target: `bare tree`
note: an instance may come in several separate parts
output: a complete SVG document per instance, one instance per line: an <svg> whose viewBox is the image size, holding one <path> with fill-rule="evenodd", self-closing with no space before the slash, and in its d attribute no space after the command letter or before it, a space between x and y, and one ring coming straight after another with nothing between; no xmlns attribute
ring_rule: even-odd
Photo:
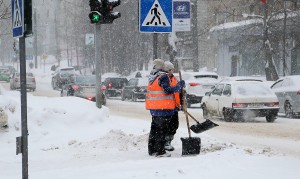
<svg viewBox="0 0 300 179"><path fill-rule="evenodd" d="M5 4L4 0L0 0L0 20L3 19L7 19L11 17L10 8L11 8L10 4L8 5Z"/></svg>

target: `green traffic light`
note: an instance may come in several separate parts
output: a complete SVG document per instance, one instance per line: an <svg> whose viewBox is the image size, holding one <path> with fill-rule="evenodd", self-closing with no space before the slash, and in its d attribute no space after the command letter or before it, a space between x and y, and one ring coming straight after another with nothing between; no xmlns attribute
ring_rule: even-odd
<svg viewBox="0 0 300 179"><path fill-rule="evenodd" d="M93 21L98 22L100 18L101 17L97 14L93 14Z"/></svg>

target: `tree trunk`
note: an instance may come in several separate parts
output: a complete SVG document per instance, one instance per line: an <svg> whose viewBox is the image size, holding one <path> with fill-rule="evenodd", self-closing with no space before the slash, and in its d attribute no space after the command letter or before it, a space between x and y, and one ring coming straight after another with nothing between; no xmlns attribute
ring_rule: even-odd
<svg viewBox="0 0 300 179"><path fill-rule="evenodd" d="M279 76L274 63L272 55L272 52L268 46L267 44L265 47L266 66L265 69L266 77L267 81L275 81L279 79Z"/></svg>

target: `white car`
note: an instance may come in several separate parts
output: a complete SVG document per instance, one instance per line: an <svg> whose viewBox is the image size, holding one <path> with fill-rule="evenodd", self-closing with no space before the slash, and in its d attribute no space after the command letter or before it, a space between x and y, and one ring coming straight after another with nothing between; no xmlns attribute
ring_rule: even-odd
<svg viewBox="0 0 300 179"><path fill-rule="evenodd" d="M287 117L292 118L298 116L300 116L300 75L296 75L294 76L287 76L280 79L275 82L271 87L271 88L275 93L277 96L279 100L280 112L284 112L286 116Z"/></svg>
<svg viewBox="0 0 300 179"><path fill-rule="evenodd" d="M261 82L253 81L229 81L225 82L221 82L217 84L212 92L208 92L202 101L203 115L205 119L210 115L220 117L229 122L232 121L243 121L247 118L260 117L266 117L267 122L274 122L278 113L279 109L279 104L278 99L274 92L265 84Z"/></svg>
<svg viewBox="0 0 300 179"><path fill-rule="evenodd" d="M202 99L206 92L210 92L215 85L220 81L220 79L217 73L213 72L183 72L182 75L182 79L185 80L187 97L186 95L187 103L187 107L191 107L191 104L200 103Z"/></svg>

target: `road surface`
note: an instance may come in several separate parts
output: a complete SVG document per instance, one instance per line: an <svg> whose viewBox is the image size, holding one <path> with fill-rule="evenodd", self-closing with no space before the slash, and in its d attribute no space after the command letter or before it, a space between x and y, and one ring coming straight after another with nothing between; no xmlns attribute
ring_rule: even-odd
<svg viewBox="0 0 300 179"><path fill-rule="evenodd" d="M247 147L247 146L260 149L268 148L273 152L300 158L300 119L290 119L282 117L280 117L273 123L267 123L265 118L258 118L243 122L225 122L219 119L211 119L220 126L205 132L205 133L211 136L224 141ZM129 101L121 101L120 98L107 99L107 106L110 110L111 115L125 116L130 118L144 120L152 120L149 111L145 110L144 101L133 102ZM53 91L49 83L38 83L37 87L37 91L31 93L36 96L60 97L60 91L54 90ZM197 104L197 107L188 108L188 111L197 119L201 122L204 120L202 116L202 111ZM180 127L186 127L185 117L182 111L180 114ZM7 90L9 90L9 83L0 83ZM194 134L192 135L201 137L201 134ZM194 122L190 120L192 125Z"/></svg>

